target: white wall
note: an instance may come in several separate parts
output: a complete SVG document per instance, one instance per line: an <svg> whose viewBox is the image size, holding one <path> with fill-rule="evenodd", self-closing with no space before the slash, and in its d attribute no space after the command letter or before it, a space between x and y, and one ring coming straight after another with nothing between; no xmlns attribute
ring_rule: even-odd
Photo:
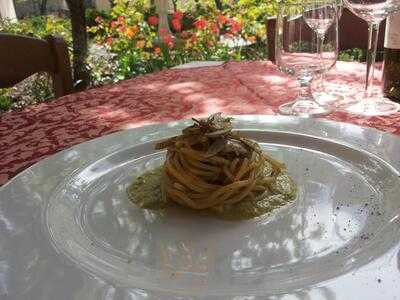
<svg viewBox="0 0 400 300"><path fill-rule="evenodd" d="M3 18L12 20L16 20L16 16L13 0L0 0L0 16Z"/></svg>
<svg viewBox="0 0 400 300"><path fill-rule="evenodd" d="M106 11L110 10L111 7L110 4L109 0L95 0L93 1L95 6L97 10L102 11L102 10Z"/></svg>

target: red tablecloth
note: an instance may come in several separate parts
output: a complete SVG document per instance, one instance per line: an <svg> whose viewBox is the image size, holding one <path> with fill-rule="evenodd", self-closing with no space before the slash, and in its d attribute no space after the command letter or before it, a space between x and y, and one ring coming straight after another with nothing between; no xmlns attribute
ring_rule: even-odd
<svg viewBox="0 0 400 300"><path fill-rule="evenodd" d="M228 114L275 114L279 105L295 98L297 86L295 80L277 71L275 66L268 62L231 62L221 66L205 68L167 70L104 87L66 96L50 103L33 106L19 112L9 112L0 115L0 186L19 172L38 161L58 151L93 138L119 130L159 122L164 122L198 116L204 116L219 111ZM336 86L347 88L348 97L352 97L356 89L350 87L361 80L365 73L365 66L358 63L348 63L338 62L336 69L329 72L326 77L328 87ZM365 118L337 112L328 116L329 119L354 123L365 126L373 127L400 135L400 113L389 116Z"/></svg>

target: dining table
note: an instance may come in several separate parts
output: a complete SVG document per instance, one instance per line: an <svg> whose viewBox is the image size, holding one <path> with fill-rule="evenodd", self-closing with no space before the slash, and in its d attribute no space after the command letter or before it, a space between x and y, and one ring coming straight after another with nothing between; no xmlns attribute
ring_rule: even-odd
<svg viewBox="0 0 400 300"><path fill-rule="evenodd" d="M152 124L206 116L218 112L228 115L278 115L278 106L294 99L299 88L295 78L280 72L271 61L232 61L222 63L196 64L164 70L62 97L53 101L31 106L19 111L11 111L0 114L0 185L4 184L20 172L39 161L59 151L89 140L121 130ZM353 99L362 96L361 84L365 73L365 65L357 62L346 62L338 61L335 67L324 75L324 88L328 90L337 90L342 94L344 99ZM400 135L400 112L387 116L364 117L337 111L325 117L326 119L357 124ZM380 92L379 79L375 81L374 90ZM378 79L380 75L379 70L375 74Z"/></svg>
<svg viewBox="0 0 400 300"><path fill-rule="evenodd" d="M2 113L0 121L0 300L11 300L117 300L182 299L205 300L344 299L397 299L400 294L400 204L398 200L400 189L400 112L386 116L364 117L336 111L322 118L292 117L278 116L279 105L294 100L299 89L296 79L281 72L269 61L196 62L77 93L20 110ZM202 122L198 120L218 112L235 120L226 119L225 137L235 137L247 147L264 158L263 171L254 176L263 176L268 185L260 195L262 202L254 198L237 204L251 206L258 215L243 219L225 219L179 206L167 201L164 209L142 206L140 197L150 191L153 200L172 200L163 197L164 179L171 180L168 160L174 148L160 149L160 142ZM342 101L361 99L365 65L357 62L337 62L336 66L313 83L314 92L322 88L339 96ZM193 173L193 167L183 169L178 161L179 171L172 173L189 188L203 179ZM236 183L250 185L250 179L234 182L221 188L213 181L201 195L214 196ZM373 92L381 93L378 70ZM200 167L208 167L208 156L201 156ZM187 188L176 181L174 185L187 193ZM233 204L227 203L214 209L223 209ZM222 161L224 170L231 156ZM240 133L230 133L231 125ZM225 145L234 145L235 140L228 140ZM239 174L248 159L244 157ZM202 153L199 149L190 153Z"/></svg>

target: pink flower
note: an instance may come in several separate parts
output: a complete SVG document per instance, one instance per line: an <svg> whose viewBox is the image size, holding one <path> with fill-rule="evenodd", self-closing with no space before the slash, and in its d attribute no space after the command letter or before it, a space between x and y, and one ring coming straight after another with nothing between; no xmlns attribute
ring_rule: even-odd
<svg viewBox="0 0 400 300"><path fill-rule="evenodd" d="M119 32L122 33L126 31L126 26L124 25L117 28L118 33Z"/></svg>
<svg viewBox="0 0 400 300"><path fill-rule="evenodd" d="M95 19L95 22L99 24L100 23L104 20L103 19L101 16L97 16Z"/></svg>
<svg viewBox="0 0 400 300"><path fill-rule="evenodd" d="M147 21L148 23L149 24L153 26L159 25L158 24L159 22L158 17L154 16L150 16Z"/></svg>
<svg viewBox="0 0 400 300"><path fill-rule="evenodd" d="M191 37L191 33L187 31L185 31L181 33L180 37L183 39L187 39Z"/></svg>
<svg viewBox="0 0 400 300"><path fill-rule="evenodd" d="M234 37L233 34L229 33L225 33L224 36L224 37L230 39L228 38L233 38Z"/></svg>
<svg viewBox="0 0 400 300"><path fill-rule="evenodd" d="M125 17L123 16L119 16L117 19L119 23L125 23Z"/></svg>
<svg viewBox="0 0 400 300"><path fill-rule="evenodd" d="M194 22L194 25L197 29L201 30L205 29L207 25L207 21L203 19L199 19Z"/></svg>
<svg viewBox="0 0 400 300"><path fill-rule="evenodd" d="M180 32L182 28L181 20L176 18L175 18L170 22L172 22L172 26L175 31Z"/></svg>
<svg viewBox="0 0 400 300"><path fill-rule="evenodd" d="M116 28L118 26L118 22L116 21L112 21L111 24L111 28Z"/></svg>
<svg viewBox="0 0 400 300"><path fill-rule="evenodd" d="M182 20L183 16L183 12L182 12L178 10L173 14L173 18L175 19Z"/></svg>

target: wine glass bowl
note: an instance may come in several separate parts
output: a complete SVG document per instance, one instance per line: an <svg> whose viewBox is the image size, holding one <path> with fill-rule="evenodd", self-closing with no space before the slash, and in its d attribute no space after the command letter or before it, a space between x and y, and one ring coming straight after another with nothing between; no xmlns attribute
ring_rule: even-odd
<svg viewBox="0 0 400 300"><path fill-rule="evenodd" d="M324 37L326 33L333 23L336 17L336 13L335 6L331 5L327 2L328 3L321 3L319 6L317 2L315 7L311 7L304 12L303 15L306 24L314 31L315 31L318 36L322 38Z"/></svg>
<svg viewBox="0 0 400 300"><path fill-rule="evenodd" d="M335 65L337 59L338 47L337 40L338 42L338 37L334 38L328 37L325 43L325 36L333 34L338 34L337 27L333 25L335 21L338 21L338 7L336 2L326 1L321 2L317 1L311 3L310 8L306 10L303 14L304 21L309 27L312 30L316 33L318 39L317 42L317 50L320 55L321 64L326 71Z"/></svg>
<svg viewBox="0 0 400 300"><path fill-rule="evenodd" d="M364 99L351 101L343 104L339 106L339 109L350 113L368 116L375 116L392 114L398 111L400 107L397 103L392 102L378 94L372 92L371 86L374 78L374 66L375 62L379 29L380 24L388 15L397 11L400 9L400 0L343 0L346 7L357 16L365 20L369 26L369 32L367 58L367 67L365 83Z"/></svg>
<svg viewBox="0 0 400 300"><path fill-rule="evenodd" d="M380 22L386 18L390 13L399 9L400 2L395 0L343 0L343 1L347 8L357 16L362 19L369 23L375 23Z"/></svg>

